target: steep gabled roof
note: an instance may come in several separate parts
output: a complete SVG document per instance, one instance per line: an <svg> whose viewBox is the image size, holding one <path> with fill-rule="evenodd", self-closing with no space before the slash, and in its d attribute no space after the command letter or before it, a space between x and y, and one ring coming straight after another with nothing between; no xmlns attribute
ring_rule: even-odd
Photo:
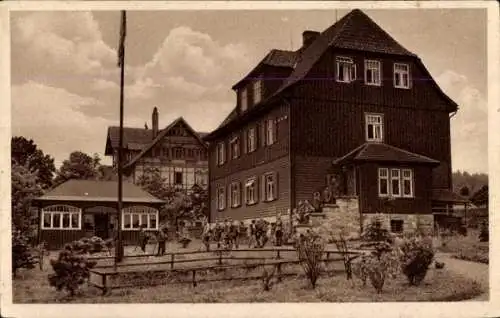
<svg viewBox="0 0 500 318"><path fill-rule="evenodd" d="M71 179L54 188L42 196L34 199L36 201L81 201L104 202L117 202L118 198L118 185L117 181L76 180L75 179ZM133 203L151 203L164 204L165 202L153 196L132 183L127 182L123 182L123 201Z"/></svg>
<svg viewBox="0 0 500 318"><path fill-rule="evenodd" d="M164 138L167 133L174 127L180 123L184 124L187 129L199 142L199 143L205 147L207 147L207 145L200 137L198 133L194 131L192 127L185 121L183 117L180 117L175 120L159 133L155 139L142 149L142 151L123 167L126 169L132 166L141 158L160 141Z"/></svg>
<svg viewBox="0 0 500 318"><path fill-rule="evenodd" d="M246 112L244 117L248 118L252 114L270 108L262 106L273 102L281 97L283 92L306 77L313 67L330 47L402 56L413 59L429 78L431 83L442 98L450 105L449 112L458 110L458 105L444 93L434 80L419 58L400 44L379 26L369 17L359 9L355 9L318 35L309 46L300 49L294 52L290 51L271 50L266 56L245 78L254 73L261 65L268 63L275 66L281 65L293 68L292 72L275 92L260 103L262 107L255 107ZM226 118L217 129L208 135L206 141L218 135L220 129L227 127L235 121L245 120L236 115L236 111ZM233 86L234 90L243 80Z"/></svg>
<svg viewBox="0 0 500 318"><path fill-rule="evenodd" d="M422 155L410 152L406 150L383 143L365 143L355 149L344 156L333 161L334 164L340 164L348 162L394 162L412 164L421 164L438 165L439 161L430 158Z"/></svg>

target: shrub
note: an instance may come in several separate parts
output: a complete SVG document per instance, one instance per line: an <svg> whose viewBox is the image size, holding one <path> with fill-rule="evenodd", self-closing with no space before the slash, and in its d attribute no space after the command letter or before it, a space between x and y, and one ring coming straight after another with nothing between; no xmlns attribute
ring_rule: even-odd
<svg viewBox="0 0 500 318"><path fill-rule="evenodd" d="M489 242L489 230L488 225L485 221L484 223L482 223L480 232L479 237L480 242Z"/></svg>
<svg viewBox="0 0 500 318"><path fill-rule="evenodd" d="M273 267L273 269L268 271L268 269L264 268L262 276L262 282L263 290L266 291L270 291L272 286L274 285L274 281L273 280L276 269L276 267Z"/></svg>
<svg viewBox="0 0 500 318"><path fill-rule="evenodd" d="M88 244L81 241L77 241L67 244L63 250L59 254L58 259L52 259L50 262L55 273L48 275L48 279L51 286L55 287L58 291L65 290L69 292L70 296L74 296L78 286L84 283L89 277L89 270L96 265L96 261L89 261L86 256Z"/></svg>
<svg viewBox="0 0 500 318"><path fill-rule="evenodd" d="M39 262L39 259L33 255L29 245L29 238L20 231L13 231L12 238L12 272L14 279L17 275L17 272L19 268L32 269L36 266L34 265Z"/></svg>
<svg viewBox="0 0 500 318"><path fill-rule="evenodd" d="M298 254L298 258L304 270L305 275L309 280L313 288L315 288L317 280L319 277L323 268L322 265L322 256L324 251L325 245L320 236L312 232L305 235L302 235L296 245L296 250Z"/></svg>
<svg viewBox="0 0 500 318"><path fill-rule="evenodd" d="M374 216L371 221L361 235L362 240L369 242L377 242L386 241L388 242L392 240L390 233L387 229L383 227L383 222L380 217Z"/></svg>
<svg viewBox="0 0 500 318"><path fill-rule="evenodd" d="M410 285L419 285L425 277L429 267L433 261L434 256L434 252L431 241L413 238L404 241L401 246L401 256L400 258L402 271L408 279Z"/></svg>

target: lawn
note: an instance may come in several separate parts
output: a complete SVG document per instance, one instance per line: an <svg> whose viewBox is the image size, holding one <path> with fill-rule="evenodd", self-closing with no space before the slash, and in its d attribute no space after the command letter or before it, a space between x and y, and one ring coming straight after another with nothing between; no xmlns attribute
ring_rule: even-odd
<svg viewBox="0 0 500 318"><path fill-rule="evenodd" d="M468 236L456 236L450 237L444 240L445 244L444 247L442 244L443 240L439 239L436 245L437 249L441 252L453 254L454 257L460 259L488 264L489 262L489 242L479 242L478 236L479 234L478 230L473 230L469 229Z"/></svg>
<svg viewBox="0 0 500 318"><path fill-rule="evenodd" d="M382 293L376 294L374 288L369 284L365 286L356 278L350 281L346 280L344 273L326 274L319 279L317 288L313 290L309 287L308 280L302 275L289 276L273 286L271 291L263 291L261 280L250 280L246 281L236 280L201 283L195 288L190 284L170 284L139 288L113 289L110 295L102 296L99 289L85 285L81 288L78 296L72 299L68 299L63 292L58 292L48 284L47 276L52 270L47 257L43 272L37 268L30 271L21 271L18 279L13 281L13 299L15 303L56 303L60 302L83 303L150 303L217 302L359 302L394 301L448 301L469 299L482 293L480 286L475 282L453 275L445 269L438 270L432 267L422 285L417 287L409 286L403 276L387 280ZM257 276L262 274L262 268L254 271L251 276ZM169 251L179 251L173 244ZM300 267L296 264L295 272L301 273ZM198 249L195 244L189 250ZM131 249L127 248L127 254L131 253ZM49 258L55 257L55 252Z"/></svg>

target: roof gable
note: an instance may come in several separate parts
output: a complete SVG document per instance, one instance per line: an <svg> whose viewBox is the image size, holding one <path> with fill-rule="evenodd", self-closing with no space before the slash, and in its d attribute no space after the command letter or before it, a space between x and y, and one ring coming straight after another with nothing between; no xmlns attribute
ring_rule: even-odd
<svg viewBox="0 0 500 318"><path fill-rule="evenodd" d="M126 164L124 168L129 168L132 166L150 150L159 142L175 127L179 125L183 125L186 129L202 146L206 148L207 144L203 141L198 133L194 131L192 127L185 121L183 117L180 117L175 120L159 133L157 137L146 146L142 150L138 155L134 157L131 161Z"/></svg>

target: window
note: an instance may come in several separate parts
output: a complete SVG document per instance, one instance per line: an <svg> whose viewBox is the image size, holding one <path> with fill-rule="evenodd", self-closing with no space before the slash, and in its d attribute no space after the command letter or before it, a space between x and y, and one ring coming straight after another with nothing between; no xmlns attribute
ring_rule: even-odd
<svg viewBox="0 0 500 318"><path fill-rule="evenodd" d="M42 209L42 229L52 229L75 230L81 230L81 209L72 206L58 205L54 205Z"/></svg>
<svg viewBox="0 0 500 318"><path fill-rule="evenodd" d="M365 60L365 83L368 85L373 85L380 86L381 84L381 66L380 61L372 60Z"/></svg>
<svg viewBox="0 0 500 318"><path fill-rule="evenodd" d="M403 188L403 194L402 192L403 197L413 197L413 181L412 170L408 169L404 169L402 170Z"/></svg>
<svg viewBox="0 0 500 318"><path fill-rule="evenodd" d="M383 115L371 114L367 114L365 115L366 135L366 140L369 141L375 141L379 142L383 141Z"/></svg>
<svg viewBox="0 0 500 318"><path fill-rule="evenodd" d="M409 80L409 64L395 63L394 66L394 86L397 88L409 88L410 85Z"/></svg>
<svg viewBox="0 0 500 318"><path fill-rule="evenodd" d="M231 207L239 207L241 204L241 200L240 198L241 194L240 187L240 183L238 182L232 182L230 186L231 203Z"/></svg>
<svg viewBox="0 0 500 318"><path fill-rule="evenodd" d="M355 80L356 78L356 66L351 58L341 57L337 57L336 60L336 79L338 82L342 82L349 83Z"/></svg>
<svg viewBox="0 0 500 318"><path fill-rule="evenodd" d="M253 87L253 104L257 104L261 101L262 97L262 81L260 80L258 80L254 82Z"/></svg>
<svg viewBox="0 0 500 318"><path fill-rule="evenodd" d="M265 144L267 145L271 145L275 143L276 139L275 137L276 125L275 121L272 119L270 119L265 121Z"/></svg>
<svg viewBox="0 0 500 318"><path fill-rule="evenodd" d="M223 165L225 162L225 144L222 142L217 145L217 161L218 165Z"/></svg>
<svg viewBox="0 0 500 318"><path fill-rule="evenodd" d="M379 197L388 196L390 195L394 197L413 197L413 171L410 169L397 169L379 168L378 179Z"/></svg>
<svg viewBox="0 0 500 318"><path fill-rule="evenodd" d="M276 187L276 176L273 172L268 174L264 175L264 184L265 200L268 201L272 201L276 199L277 198Z"/></svg>
<svg viewBox="0 0 500 318"><path fill-rule="evenodd" d="M233 159L237 159L240 155L240 146L239 139L238 137L234 137L230 142L231 158Z"/></svg>
<svg viewBox="0 0 500 318"><path fill-rule="evenodd" d="M403 228L404 222L403 220L390 220L390 224L391 232L396 233L401 233L403 232Z"/></svg>
<svg viewBox="0 0 500 318"><path fill-rule="evenodd" d="M247 151L248 153L252 152L256 150L256 129L254 128L249 128L247 132Z"/></svg>
<svg viewBox="0 0 500 318"><path fill-rule="evenodd" d="M378 172L379 176L378 182L379 196L388 196L389 192L388 177L388 169L386 168L379 168Z"/></svg>
<svg viewBox="0 0 500 318"><path fill-rule="evenodd" d="M122 230L139 230L142 226L146 230L158 230L158 210L149 207L143 206L131 206L123 209Z"/></svg>
<svg viewBox="0 0 500 318"><path fill-rule="evenodd" d="M175 172L174 177L174 184L177 185L182 185L183 183L183 173L181 172Z"/></svg>
<svg viewBox="0 0 500 318"><path fill-rule="evenodd" d="M400 174L400 170L398 169L391 169L391 194L393 197L397 197L401 196L401 189Z"/></svg>
<svg viewBox="0 0 500 318"><path fill-rule="evenodd" d="M245 201L247 205L251 205L256 203L257 201L256 183L256 179L254 178L249 178L251 179L247 179L245 186Z"/></svg>
<svg viewBox="0 0 500 318"><path fill-rule="evenodd" d="M247 91L246 88L243 88L240 93L240 101L241 111L246 111L248 107L247 95Z"/></svg>
<svg viewBox="0 0 500 318"><path fill-rule="evenodd" d="M180 147L176 147L175 149L174 147L174 159L183 159L184 157L184 149Z"/></svg>
<svg viewBox="0 0 500 318"><path fill-rule="evenodd" d="M221 186L222 187L217 188L217 209L221 211L225 209L225 188Z"/></svg>

